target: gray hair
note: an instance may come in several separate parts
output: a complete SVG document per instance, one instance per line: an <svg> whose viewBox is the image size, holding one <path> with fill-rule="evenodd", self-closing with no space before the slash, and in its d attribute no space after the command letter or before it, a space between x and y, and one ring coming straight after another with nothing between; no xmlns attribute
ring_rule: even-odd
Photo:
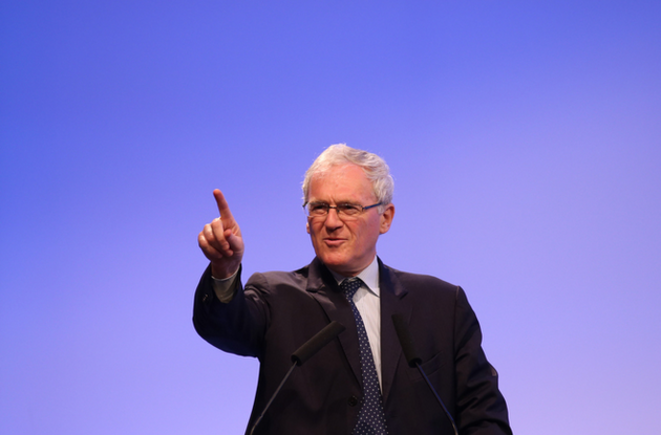
<svg viewBox="0 0 661 435"><path fill-rule="evenodd" d="M303 200L307 202L311 179L315 176L327 171L332 167L347 164L354 164L360 167L364 172L369 180L372 184L374 193L381 205L379 209L381 213L386 206L392 202L394 187L394 181L390 173L390 169L386 163L382 158L375 154L349 147L345 144L336 144L328 147L325 151L321 153L306 172L302 186L303 192Z"/></svg>

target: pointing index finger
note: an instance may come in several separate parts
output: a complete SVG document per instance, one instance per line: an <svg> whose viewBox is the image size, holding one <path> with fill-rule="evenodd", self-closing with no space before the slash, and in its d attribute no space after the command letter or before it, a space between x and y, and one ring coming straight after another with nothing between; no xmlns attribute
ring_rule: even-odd
<svg viewBox="0 0 661 435"><path fill-rule="evenodd" d="M228 204L223 194L219 189L215 189L213 192L217 205L219 213L221 218L233 220L233 217Z"/></svg>

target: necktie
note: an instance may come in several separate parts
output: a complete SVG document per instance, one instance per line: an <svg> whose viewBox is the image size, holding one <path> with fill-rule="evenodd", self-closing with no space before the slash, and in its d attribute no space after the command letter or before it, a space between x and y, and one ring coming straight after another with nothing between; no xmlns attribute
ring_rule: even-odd
<svg viewBox="0 0 661 435"><path fill-rule="evenodd" d="M360 314L353 300L356 291L360 288L362 281L357 279L346 279L339 285L349 302L353 312L356 322L360 348L360 355L363 386L363 400L359 413L358 422L352 433L354 435L387 435L385 419L382 403L382 397L377 374L364 323Z"/></svg>

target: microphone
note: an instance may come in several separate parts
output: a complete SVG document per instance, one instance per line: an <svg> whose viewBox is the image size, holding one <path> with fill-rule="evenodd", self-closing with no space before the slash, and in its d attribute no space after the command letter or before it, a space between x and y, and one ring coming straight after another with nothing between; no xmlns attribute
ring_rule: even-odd
<svg viewBox="0 0 661 435"><path fill-rule="evenodd" d="M344 326L336 321L333 321L325 327L314 336L295 351L291 356L292 362L295 362L299 366L305 362L334 339L339 333L345 330Z"/></svg>
<svg viewBox="0 0 661 435"><path fill-rule="evenodd" d="M273 394L263 410L258 417L252 427L249 435L252 435L255 429L278 394L286 381L293 371L295 367L303 364L334 339L340 333L345 330L345 327L337 321L333 321L325 327L296 350L291 356L293 364Z"/></svg>
<svg viewBox="0 0 661 435"><path fill-rule="evenodd" d="M410 367L417 367L429 387L452 425L455 435L458 435L458 430L453 418L449 412L421 366L422 359L417 355L410 332L404 320L400 314L393 314L392 319L395 329L407 362Z"/></svg>
<svg viewBox="0 0 661 435"><path fill-rule="evenodd" d="M407 362L410 367L415 368L416 364L420 364L422 360L416 353L410 332L407 327L402 317L398 314L393 314L392 318L395 329Z"/></svg>

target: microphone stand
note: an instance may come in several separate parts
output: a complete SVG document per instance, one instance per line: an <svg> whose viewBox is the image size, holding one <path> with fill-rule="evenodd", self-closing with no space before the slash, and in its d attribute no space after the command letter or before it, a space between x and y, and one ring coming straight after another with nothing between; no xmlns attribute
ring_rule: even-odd
<svg viewBox="0 0 661 435"><path fill-rule="evenodd" d="M297 361L294 361L293 365L292 365L283 379L268 402L263 410L258 417L253 425L249 435L253 435L254 430L258 425L274 400L285 383L288 378L291 374L298 363Z"/></svg>
<svg viewBox="0 0 661 435"><path fill-rule="evenodd" d="M452 425L453 429L455 435L458 435L458 430L456 426L455 422L453 418L447 409L431 382L422 368L419 361L415 360L415 364L419 371L421 373L427 384L433 393L436 399L442 408L449 420Z"/></svg>
<svg viewBox="0 0 661 435"><path fill-rule="evenodd" d="M249 435L253 435L254 431L264 416L277 395L297 365L301 365L314 355L322 348L328 344L340 333L345 330L344 326L336 321L333 321L325 327L299 348L291 355L292 365L285 376L252 426Z"/></svg>
<svg viewBox="0 0 661 435"><path fill-rule="evenodd" d="M400 314L393 314L392 317L393 325L395 329L405 357L409 366L412 367L416 366L429 387L452 425L453 429L455 435L459 435L454 419L447 409L434 387L421 366L422 359L417 355L410 332L403 318Z"/></svg>

